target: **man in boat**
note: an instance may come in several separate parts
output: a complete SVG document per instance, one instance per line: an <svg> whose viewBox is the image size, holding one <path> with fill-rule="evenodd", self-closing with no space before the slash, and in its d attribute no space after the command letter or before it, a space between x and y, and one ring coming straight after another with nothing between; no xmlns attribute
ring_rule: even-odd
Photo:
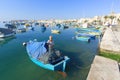
<svg viewBox="0 0 120 80"><path fill-rule="evenodd" d="M49 45L49 47L53 47L54 43L53 42L52 36L49 36L49 40L47 42Z"/></svg>
<svg viewBox="0 0 120 80"><path fill-rule="evenodd" d="M48 62L52 64L54 64L58 61L63 60L63 58L59 50L54 49L54 44L52 36L49 36L49 39L45 45L45 46L47 50L48 55L46 56L45 56L44 60L45 58L45 63L49 63ZM60 57L61 57L61 58L60 59Z"/></svg>
<svg viewBox="0 0 120 80"><path fill-rule="evenodd" d="M45 45L45 46L47 50L47 52L53 49L54 44L52 36L49 36L49 39Z"/></svg>
<svg viewBox="0 0 120 80"><path fill-rule="evenodd" d="M44 62L47 63L48 63L50 57L53 52L53 45L54 45L53 41L52 36L49 36L49 40L45 43L45 48L47 49L47 53L46 51L47 55L44 56Z"/></svg>

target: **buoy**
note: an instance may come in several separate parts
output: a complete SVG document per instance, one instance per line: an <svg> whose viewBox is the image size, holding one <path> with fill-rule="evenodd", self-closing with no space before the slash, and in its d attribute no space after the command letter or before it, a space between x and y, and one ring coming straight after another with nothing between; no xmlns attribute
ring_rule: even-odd
<svg viewBox="0 0 120 80"><path fill-rule="evenodd" d="M26 46L28 44L25 42L23 42L23 46Z"/></svg>

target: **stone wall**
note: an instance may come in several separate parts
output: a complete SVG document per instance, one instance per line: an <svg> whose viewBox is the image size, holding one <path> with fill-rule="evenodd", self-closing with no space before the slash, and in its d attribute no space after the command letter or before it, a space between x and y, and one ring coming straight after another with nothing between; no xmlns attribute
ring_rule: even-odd
<svg viewBox="0 0 120 80"><path fill-rule="evenodd" d="M101 41L100 46L100 51L105 51L119 53L120 55L120 41L119 43L120 40L120 36L119 38L120 33L119 35L120 32L116 31L114 31L110 28L107 28Z"/></svg>

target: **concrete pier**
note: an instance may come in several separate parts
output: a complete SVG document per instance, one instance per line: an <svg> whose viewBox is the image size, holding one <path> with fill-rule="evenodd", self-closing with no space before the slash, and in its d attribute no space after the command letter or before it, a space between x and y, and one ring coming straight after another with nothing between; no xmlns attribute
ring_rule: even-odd
<svg viewBox="0 0 120 80"><path fill-rule="evenodd" d="M120 80L120 76L119 67L117 62L113 60L99 56L95 56L95 58L92 65L91 64L91 68L88 75L87 80Z"/></svg>
<svg viewBox="0 0 120 80"><path fill-rule="evenodd" d="M108 51L118 53L120 54L120 31L118 29L120 28L113 29L115 28L111 29L113 28L107 28L107 29L104 34L104 35L100 44L100 51Z"/></svg>

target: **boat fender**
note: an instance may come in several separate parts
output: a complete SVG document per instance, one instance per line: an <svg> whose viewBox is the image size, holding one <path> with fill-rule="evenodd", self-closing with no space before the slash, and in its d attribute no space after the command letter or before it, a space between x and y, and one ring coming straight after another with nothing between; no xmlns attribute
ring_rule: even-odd
<svg viewBox="0 0 120 80"><path fill-rule="evenodd" d="M23 46L26 46L28 44L25 42L23 42Z"/></svg>

